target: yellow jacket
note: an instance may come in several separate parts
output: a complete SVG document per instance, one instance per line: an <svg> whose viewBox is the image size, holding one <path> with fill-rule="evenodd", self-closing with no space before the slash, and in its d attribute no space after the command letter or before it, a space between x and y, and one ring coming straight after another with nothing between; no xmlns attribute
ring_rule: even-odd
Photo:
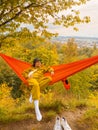
<svg viewBox="0 0 98 130"><path fill-rule="evenodd" d="M23 76L27 79L30 78L39 79L44 76L44 75L46 72L50 72L50 74L53 70L54 72L54 69L48 66L49 67L43 66L42 66L39 68L32 67L28 69L23 72Z"/></svg>

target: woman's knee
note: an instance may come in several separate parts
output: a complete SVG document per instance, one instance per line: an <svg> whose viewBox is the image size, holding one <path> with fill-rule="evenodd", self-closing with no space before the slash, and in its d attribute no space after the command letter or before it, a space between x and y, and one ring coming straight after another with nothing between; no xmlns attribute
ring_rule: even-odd
<svg viewBox="0 0 98 130"><path fill-rule="evenodd" d="M28 82L29 85L32 86L39 86L39 84L37 80L35 79L29 79Z"/></svg>

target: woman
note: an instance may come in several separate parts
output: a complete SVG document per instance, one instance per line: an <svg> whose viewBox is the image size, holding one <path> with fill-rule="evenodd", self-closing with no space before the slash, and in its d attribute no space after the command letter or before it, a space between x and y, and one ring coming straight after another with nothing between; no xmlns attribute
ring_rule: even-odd
<svg viewBox="0 0 98 130"><path fill-rule="evenodd" d="M52 76L53 74L54 76L54 69L50 67L43 66L40 59L39 58L35 58L37 59L34 59L32 67L26 70L26 72L25 70L23 74L26 79L27 79L29 86L34 102L35 111L37 120L40 121L41 121L42 117L42 116L39 109L39 105L40 93L40 89L42 89L48 85L52 80L51 76L45 76L43 75L47 72L50 72Z"/></svg>

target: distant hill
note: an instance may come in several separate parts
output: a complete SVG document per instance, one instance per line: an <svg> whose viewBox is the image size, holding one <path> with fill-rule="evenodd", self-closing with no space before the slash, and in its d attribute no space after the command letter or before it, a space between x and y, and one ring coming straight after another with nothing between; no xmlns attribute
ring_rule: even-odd
<svg viewBox="0 0 98 130"><path fill-rule="evenodd" d="M93 47L96 43L97 49L98 47L98 38L96 37L86 37L72 36L57 36L59 37L54 37L52 38L52 42L57 42L64 43L68 41L68 39L73 38L75 39L75 41L79 47L87 46L88 47Z"/></svg>

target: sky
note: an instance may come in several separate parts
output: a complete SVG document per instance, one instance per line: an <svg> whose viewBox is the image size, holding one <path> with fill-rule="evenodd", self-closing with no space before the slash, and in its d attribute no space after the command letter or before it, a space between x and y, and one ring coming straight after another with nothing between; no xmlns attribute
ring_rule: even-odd
<svg viewBox="0 0 98 130"><path fill-rule="evenodd" d="M72 29L72 27L67 28L69 29L59 26L54 26L50 24L49 27L49 29L47 29L51 32L54 32L59 34L61 36L75 36L90 37L98 37L98 0L91 0L89 1L85 4L81 6L78 7L80 11L80 15L83 16L90 16L91 20L91 22L87 24L80 24L75 26L78 27L79 31L77 31L77 32Z"/></svg>
<svg viewBox="0 0 98 130"><path fill-rule="evenodd" d="M58 33L59 36L73 36L88 37L97 37L98 39L98 0L91 0L87 2L87 3L77 7L73 7L76 9L80 11L80 16L82 17L86 16L90 16L91 21L90 23L78 24L75 26L78 27L79 31L75 31L74 32L73 27L66 28L61 26L54 26L52 23L51 19L50 18L50 23L48 25L49 28L47 30L50 32L54 33ZM27 25L23 24L22 27L27 26L31 31L35 28L32 27L32 25L26 24Z"/></svg>

